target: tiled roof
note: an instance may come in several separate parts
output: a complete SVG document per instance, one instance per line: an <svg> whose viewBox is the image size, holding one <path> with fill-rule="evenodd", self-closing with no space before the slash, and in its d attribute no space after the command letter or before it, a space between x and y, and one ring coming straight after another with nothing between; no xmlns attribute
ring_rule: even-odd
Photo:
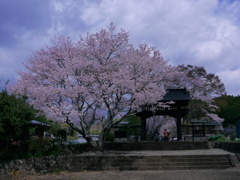
<svg viewBox="0 0 240 180"><path fill-rule="evenodd" d="M190 93L185 89L170 89L166 90L168 91L167 93L161 101L183 101L181 100L189 101L190 99Z"/></svg>

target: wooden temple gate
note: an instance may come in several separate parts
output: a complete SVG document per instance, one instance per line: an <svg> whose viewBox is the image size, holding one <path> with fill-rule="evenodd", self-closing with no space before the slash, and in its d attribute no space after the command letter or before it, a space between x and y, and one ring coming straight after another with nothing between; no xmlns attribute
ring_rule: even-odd
<svg viewBox="0 0 240 180"><path fill-rule="evenodd" d="M157 108L153 111L151 111L151 107L149 105L148 107L144 107L142 111L136 114L137 116L141 118L141 141L146 141L146 119L157 115L167 115L173 117L177 119L177 137L178 141L183 139L182 138L181 123L181 118L187 114L188 112L188 103L190 100L190 93L185 89L168 89L166 94L160 102L166 103L171 101L175 102L168 105L170 106L166 107L161 107Z"/></svg>

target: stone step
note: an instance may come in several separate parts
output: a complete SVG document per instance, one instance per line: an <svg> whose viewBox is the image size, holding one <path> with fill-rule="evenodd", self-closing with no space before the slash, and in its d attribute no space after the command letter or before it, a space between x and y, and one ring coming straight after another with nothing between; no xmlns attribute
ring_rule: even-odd
<svg viewBox="0 0 240 180"><path fill-rule="evenodd" d="M129 151L134 150L184 150L203 149L208 149L208 145L207 142L139 142L137 143L106 143L105 145L105 149L108 150L125 150Z"/></svg>
<svg viewBox="0 0 240 180"><path fill-rule="evenodd" d="M225 159L182 159L178 158L180 159L159 159L161 160L156 159L150 160L152 159L145 159L139 160L139 159L134 162L207 162L211 163L222 162L228 162L229 164L229 160L224 158Z"/></svg>
<svg viewBox="0 0 240 180"><path fill-rule="evenodd" d="M185 160L197 160L208 159L212 160L216 159L217 160L224 159L228 159L228 156L226 155L158 155L146 156L128 155L107 155L109 156L101 155L96 156L94 155L85 155L83 156L79 155L81 156L76 156L74 157L74 161L83 160L101 160L106 160L104 161L110 160L110 161L118 159L119 160L156 160L160 161L166 159L175 159L180 160L178 159Z"/></svg>
<svg viewBox="0 0 240 180"><path fill-rule="evenodd" d="M194 164L192 165L198 164L196 165L205 164L213 164L211 165L218 164L229 164L229 159L228 161L226 160L215 161L207 160L201 160L203 161L197 160L179 161L175 160L157 161L143 161L145 160L139 161L141 160L133 161L115 160L111 161L96 161L80 162L76 162L72 163L72 165L81 164L85 164L83 165L90 164L112 164L110 165L116 164L120 165L121 164L137 164L139 165L144 164L155 165L162 164L160 165L169 164L177 164L175 165L184 164Z"/></svg>
<svg viewBox="0 0 240 180"><path fill-rule="evenodd" d="M225 169L231 167L228 165L195 165L195 166L187 164L185 165L177 165L179 166L173 165L157 165L153 166L145 165L119 165L105 166L107 165L102 166L98 164L96 166L93 164L84 166L83 165L79 166L75 165L72 169L71 167L67 170L74 171L81 171L86 170L97 171L116 170L156 170L180 170L199 169Z"/></svg>
<svg viewBox="0 0 240 180"><path fill-rule="evenodd" d="M231 164L228 155L211 155L213 156L207 155L208 156L203 155L193 156L194 155L189 156L185 155L186 156L81 156L75 157L69 169L69 170L73 171L90 170L162 170L167 169L165 170L186 169L213 169L226 168L231 167Z"/></svg>
<svg viewBox="0 0 240 180"><path fill-rule="evenodd" d="M215 165L220 167L221 166L229 166L229 162L220 162L216 163L206 162L164 162L154 162L148 163L144 162L132 163L127 163L115 162L110 164L106 163L86 163L76 164L72 164L72 166L77 167L102 167L100 166L109 167L107 166L114 167L132 167L132 166L136 167L140 167L144 166L148 167L163 166L169 166L173 167L188 166L194 167L195 166L212 166L214 167Z"/></svg>

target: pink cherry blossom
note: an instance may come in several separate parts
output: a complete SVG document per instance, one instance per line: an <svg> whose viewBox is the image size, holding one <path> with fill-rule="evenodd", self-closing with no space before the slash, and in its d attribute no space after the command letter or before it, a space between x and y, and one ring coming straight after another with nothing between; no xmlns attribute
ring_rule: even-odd
<svg viewBox="0 0 240 180"><path fill-rule="evenodd" d="M80 39L76 42L72 42L69 37L55 37L52 41L52 46L35 51L24 65L29 71L19 71L20 78L16 84L10 88L14 93L29 96L29 101L35 108L39 109L61 121L68 123L72 128L80 133L91 145L96 146L95 142L90 137L90 129L95 122L103 121L103 129L99 137L99 141L100 149L106 136L112 127L134 112L139 111L141 105L148 104L156 104L166 93L165 89L174 85L172 80L179 74L176 69L165 61L158 50L145 44L140 44L136 49L129 41L129 33L123 30L117 33L115 27L112 23L108 29L102 29L98 32L92 34L88 33L85 37L80 36ZM117 121L113 121L115 117L119 117Z"/></svg>

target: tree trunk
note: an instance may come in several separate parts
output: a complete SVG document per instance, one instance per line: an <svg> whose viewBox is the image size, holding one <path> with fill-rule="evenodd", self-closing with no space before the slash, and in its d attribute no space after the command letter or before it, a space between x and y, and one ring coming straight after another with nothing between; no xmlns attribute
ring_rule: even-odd
<svg viewBox="0 0 240 180"><path fill-rule="evenodd" d="M85 137L83 136L86 140L89 145L95 150L99 150L98 144L96 143L90 135L86 136Z"/></svg>
<svg viewBox="0 0 240 180"><path fill-rule="evenodd" d="M102 136L99 136L98 143L99 150L104 151L104 140Z"/></svg>
<svg viewBox="0 0 240 180"><path fill-rule="evenodd" d="M98 144L101 151L104 151L104 147L105 141L106 136L108 135L111 129L111 126L108 122L107 126L105 125L103 129L102 130L102 131L99 136L99 139Z"/></svg>
<svg viewBox="0 0 240 180"><path fill-rule="evenodd" d="M71 128L76 131L83 136L83 137L91 147L95 150L99 150L98 144L96 143L90 135L90 128L87 128L83 126L80 127L84 130L79 129L78 127L74 125L70 122L68 120L66 121L68 125L70 125Z"/></svg>

